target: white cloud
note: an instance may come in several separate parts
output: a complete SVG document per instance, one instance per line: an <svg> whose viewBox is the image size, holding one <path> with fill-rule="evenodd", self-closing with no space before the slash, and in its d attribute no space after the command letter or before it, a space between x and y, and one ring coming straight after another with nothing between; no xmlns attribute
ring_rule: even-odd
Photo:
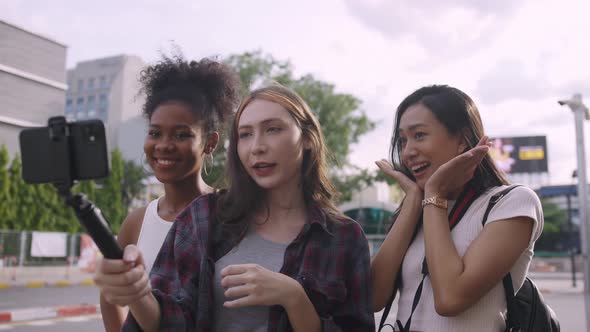
<svg viewBox="0 0 590 332"><path fill-rule="evenodd" d="M429 62L438 62L447 58L461 55L472 51L485 45L501 27L504 21L517 2L509 1L496 1L492 2L480 1L443 1L421 0L409 2L400 0L369 2L354 0L345 0L351 13L361 22L369 28L379 32L393 41L408 35L415 37L422 47L428 50Z"/></svg>
<svg viewBox="0 0 590 332"><path fill-rule="evenodd" d="M551 179L556 183L568 181L575 159L572 115L556 104L556 100L580 91L590 101L590 67L587 60L590 49L585 33L590 30L590 21L586 18L590 5L586 0L466 1L415 0L411 2L396 0L309 0L276 2L268 0L236 1L225 0L200 2L175 0L76 2L61 0L46 2L27 0L13 0L4 4L0 18L68 44L68 68L78 61L117 54L136 54L149 61L158 58L158 50L170 50L171 40L180 45L187 57L221 56L260 48L280 59L291 59L297 74L311 73L336 85L337 91L351 93L363 99L363 108L378 124L376 130L362 138L360 143L354 146L351 161L357 165L374 169L373 161L387 156L395 107L406 95L422 85L444 83L456 86L472 96L479 105L487 132L496 136L543 134L548 136Z"/></svg>
<svg viewBox="0 0 590 332"><path fill-rule="evenodd" d="M487 72L482 74L477 86L476 92L481 98L482 102L490 104L494 104L501 101L513 98L528 100L537 100L551 92L553 88L550 84L548 78L544 77L544 73L533 68L527 68L526 64L522 62L514 60L501 60L492 68Z"/></svg>

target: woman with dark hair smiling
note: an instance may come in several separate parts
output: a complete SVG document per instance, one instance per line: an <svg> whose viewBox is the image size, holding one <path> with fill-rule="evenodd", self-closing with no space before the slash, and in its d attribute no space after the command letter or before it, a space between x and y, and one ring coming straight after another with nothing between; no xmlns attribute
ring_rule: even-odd
<svg viewBox="0 0 590 332"><path fill-rule="evenodd" d="M506 302L502 278L510 272L515 291L523 284L533 253L534 244L542 232L543 216L539 199L530 188L519 186L510 191L486 214L490 198L508 188L504 175L497 169L488 153L489 145L478 110L471 98L458 89L442 85L422 87L404 99L397 109L391 147L392 164L384 160L376 162L380 169L399 183L406 195L386 238L371 264L375 312L380 310L400 291L396 325L402 331L505 331Z"/></svg>
<svg viewBox="0 0 590 332"><path fill-rule="evenodd" d="M180 55L172 58L165 57L158 62L145 68L141 73L140 82L146 98L143 110L148 122L148 129L144 144L144 150L147 161L155 176L164 186L164 195L154 200L147 205L130 213L124 221L118 234L118 242L123 247L133 243L143 252L144 268L148 274L175 217L198 196L213 192L212 188L202 179L202 171L207 159L211 159L218 142L220 126L231 116L238 99L238 81L236 73L228 66L214 60L186 61ZM107 331L120 331L126 315L126 309L111 303L101 294L100 302L103 321Z"/></svg>

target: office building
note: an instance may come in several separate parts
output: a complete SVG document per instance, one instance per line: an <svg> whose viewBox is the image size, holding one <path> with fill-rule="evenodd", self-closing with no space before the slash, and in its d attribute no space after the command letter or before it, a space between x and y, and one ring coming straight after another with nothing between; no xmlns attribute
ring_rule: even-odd
<svg viewBox="0 0 590 332"><path fill-rule="evenodd" d="M144 98L139 95L139 75L145 64L139 57L128 55L119 55L109 57L80 62L74 68L67 71L67 80L69 87L66 95L65 106L65 116L70 121L76 121L88 119L101 119L105 124L109 151L117 147L122 151L124 159L132 160L138 165L141 161L143 141L145 136L146 122L141 115Z"/></svg>
<svg viewBox="0 0 590 332"><path fill-rule="evenodd" d="M67 88L65 67L67 46L62 43L7 22L0 20L0 143L6 146L12 158L19 150L18 135L21 130L28 127L45 126L49 117L63 114L65 98L65 92Z"/></svg>

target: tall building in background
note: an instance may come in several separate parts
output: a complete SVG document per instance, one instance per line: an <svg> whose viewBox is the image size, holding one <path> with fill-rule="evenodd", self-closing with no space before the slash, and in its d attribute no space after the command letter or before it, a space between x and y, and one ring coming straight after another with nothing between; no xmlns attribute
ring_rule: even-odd
<svg viewBox="0 0 590 332"><path fill-rule="evenodd" d="M70 121L74 121L97 118L104 121L106 128L108 145L110 150L118 147L122 152L124 159L132 160L137 164L141 164L142 148L146 127L146 121L141 115L144 97L139 95L139 75L145 64L138 56L120 55L80 62L74 68L67 71L67 81L69 86L65 101L65 116Z"/></svg>
<svg viewBox="0 0 590 332"><path fill-rule="evenodd" d="M22 129L35 126L45 126L49 117L63 114L66 87L66 52L67 48L64 44L1 20L0 21L0 143L6 146L12 158L19 150L18 135Z"/></svg>

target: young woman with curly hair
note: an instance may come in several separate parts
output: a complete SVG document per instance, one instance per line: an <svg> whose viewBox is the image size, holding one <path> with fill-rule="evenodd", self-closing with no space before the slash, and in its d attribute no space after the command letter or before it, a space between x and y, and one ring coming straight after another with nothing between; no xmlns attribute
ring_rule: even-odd
<svg viewBox="0 0 590 332"><path fill-rule="evenodd" d="M164 195L152 201L146 206L131 212L124 221L118 235L118 241L122 248L130 244L135 244L142 251L145 271L149 273L165 238L177 215L198 196L213 192L212 188L202 179L202 171L206 158L210 158L219 141L219 128L232 113L237 103L238 93L238 81L237 76L230 67L214 60L187 61L178 55L171 58L165 57L157 63L146 68L141 73L142 92L147 96L142 111L147 118L149 127L144 145L144 150L148 163L157 179L164 184ZM100 305L106 331L120 331L127 312L126 308L107 302L101 292Z"/></svg>

